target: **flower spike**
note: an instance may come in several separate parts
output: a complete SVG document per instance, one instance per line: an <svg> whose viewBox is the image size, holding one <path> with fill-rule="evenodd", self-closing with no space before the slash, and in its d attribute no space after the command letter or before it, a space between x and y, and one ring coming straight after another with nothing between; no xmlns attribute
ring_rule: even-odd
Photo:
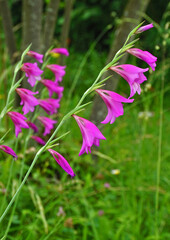
<svg viewBox="0 0 170 240"><path fill-rule="evenodd" d="M134 101L134 99L125 98L122 96L114 92L106 90L100 89L96 89L95 91L99 94L104 101L106 105L108 110L108 114L105 119L105 120L100 123L106 124L106 123L110 122L111 125L115 120L115 119L121 115L123 115L124 111L123 110L123 106L122 102L130 103Z"/></svg>
<svg viewBox="0 0 170 240"><path fill-rule="evenodd" d="M65 74L65 70L64 70L66 66L61 66L56 64L53 64L45 66L49 69L54 73L55 77L55 83L61 82L62 80L62 78Z"/></svg>
<svg viewBox="0 0 170 240"><path fill-rule="evenodd" d="M31 136L31 138L35 140L35 141L41 145L45 145L46 143L43 139L37 136Z"/></svg>
<svg viewBox="0 0 170 240"><path fill-rule="evenodd" d="M29 51L28 50L27 55L32 57L36 59L38 62L43 63L43 55L33 51Z"/></svg>
<svg viewBox="0 0 170 240"><path fill-rule="evenodd" d="M53 125L58 122L47 117L42 116L38 116L38 120L40 120L40 122L44 125L45 129L44 133L42 134L45 136L50 133L54 126Z"/></svg>
<svg viewBox="0 0 170 240"><path fill-rule="evenodd" d="M60 105L59 103L60 99L44 99L42 100L40 99L38 100L39 102L40 107L44 109L49 115L51 115L55 113L57 113L57 109L61 106Z"/></svg>
<svg viewBox="0 0 170 240"><path fill-rule="evenodd" d="M38 91L34 92L31 91L27 89L21 88L16 88L16 92L18 93L21 98L21 102L20 105L24 105L22 110L24 113L24 115L28 113L29 111L33 112L34 111L34 107L40 103L38 101L33 95L40 93Z"/></svg>
<svg viewBox="0 0 170 240"><path fill-rule="evenodd" d="M16 154L13 150L14 149L12 149L9 147L5 145L0 145L0 149L10 155L13 156L14 160L16 160L18 158Z"/></svg>
<svg viewBox="0 0 170 240"><path fill-rule="evenodd" d="M27 121L27 123L32 130L33 128L34 133L37 133L38 131L38 127L33 123L29 121Z"/></svg>
<svg viewBox="0 0 170 240"><path fill-rule="evenodd" d="M136 32L135 31L136 34L141 33L149 29L154 27L153 24L153 23L146 25L139 28L138 28Z"/></svg>
<svg viewBox="0 0 170 240"><path fill-rule="evenodd" d="M139 49L135 48L131 48L127 50L127 52L144 61L151 67L154 72L155 70L157 58L147 51L143 51Z"/></svg>
<svg viewBox="0 0 170 240"><path fill-rule="evenodd" d="M28 119L27 118L21 114L17 112L11 112L13 111L7 113L7 114L11 119L13 122L15 126L15 134L17 138L19 136L17 135L21 132L21 128L29 128L29 125L24 121Z"/></svg>
<svg viewBox="0 0 170 240"><path fill-rule="evenodd" d="M65 158L60 154L52 149L48 149L48 150L52 155L57 162L63 169L65 171L72 177L76 176L71 167Z"/></svg>
<svg viewBox="0 0 170 240"><path fill-rule="evenodd" d="M42 80L41 79L40 75L44 72L38 67L37 63L24 63L22 67L21 66L21 70L25 72L26 77L28 77L28 81L31 86L33 87L35 85L36 81Z"/></svg>
<svg viewBox="0 0 170 240"><path fill-rule="evenodd" d="M83 142L82 147L80 151L79 156L86 152L88 154L89 151L91 154L91 149L92 145L94 145L99 146L100 142L100 139L105 140L107 139L102 135L102 134L98 128L91 122L90 121L80 117L74 114L71 116L73 116L80 128L81 134L82 132Z"/></svg>
<svg viewBox="0 0 170 240"><path fill-rule="evenodd" d="M63 54L61 55L69 56L69 53L67 49L65 48L55 48L51 50L50 53Z"/></svg>
<svg viewBox="0 0 170 240"><path fill-rule="evenodd" d="M59 86L55 83L52 81L47 79L43 79L42 81L41 79L41 83L45 86L46 86L49 92L49 97L51 98L54 92L58 94L58 98L61 99L63 94L62 93L64 89L64 87L60 86Z"/></svg>
<svg viewBox="0 0 170 240"><path fill-rule="evenodd" d="M143 69L130 64L126 64L122 65L119 65L110 67L110 69L114 71L124 78L129 84L130 86L131 91L129 99L130 98L131 98L137 91L139 95L141 92L140 84L147 80L147 79L143 73L149 70L149 68L147 68Z"/></svg>

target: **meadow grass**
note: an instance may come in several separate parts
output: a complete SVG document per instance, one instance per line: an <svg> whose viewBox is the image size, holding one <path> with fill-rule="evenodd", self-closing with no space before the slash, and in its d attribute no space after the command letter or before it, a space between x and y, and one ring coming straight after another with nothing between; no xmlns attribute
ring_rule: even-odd
<svg viewBox="0 0 170 240"><path fill-rule="evenodd" d="M160 100L161 92L161 80L155 72L155 77L147 80L153 85L150 90L143 92L141 96L135 95L134 103L125 105L125 114L117 119L113 125L108 124L103 127L102 131L107 140L101 142L100 147L94 150L93 154L99 156L95 160L89 155L78 156L82 142L80 130L73 119L69 121L61 131L69 130L72 132L59 142L58 151L64 155L76 173L76 177L72 179L60 168L49 154L45 152L40 156L26 184L21 191L8 235L6 239L29 240L35 239L44 240L75 240L79 239L86 240L145 240L154 240L158 237L162 240L168 240L170 236L168 222L168 215L170 208L168 204L169 198L168 160L170 155L169 144L169 123L168 98L166 98L162 109ZM91 81L95 78L105 62L105 55L93 51L81 74L69 103L67 97L69 93L71 84L75 76L75 70L79 65L82 55L72 56L68 62L67 74L65 78L65 90L59 115L60 118L71 105L75 106L81 94ZM4 202L4 190L7 185L12 159L1 152L0 171L0 201L6 206L17 189L20 169L22 164L22 154L23 150L22 137L20 137L19 150L19 159L13 165L7 196ZM30 150L30 145L24 163L24 172L27 170L35 154L34 149ZM12 208L0 226L0 237L3 239L12 210ZM92 106L88 106L80 115L88 119ZM8 138L11 144L14 140L12 124ZM110 172L114 169L119 169L121 174L115 175ZM162 125L160 125L160 110L163 111ZM167 97L168 87L166 84L163 90ZM161 159L157 156L161 144ZM61 206L65 210L63 214L58 211ZM161 160L159 175L157 162ZM156 197L157 193L159 195L157 208ZM118 90L122 93L123 89L120 85ZM160 126L162 130L162 136L160 140ZM109 183L110 187L105 187L105 183ZM35 152L40 148L37 144ZM150 112L149 117L145 112ZM159 177L159 187L157 185Z"/></svg>

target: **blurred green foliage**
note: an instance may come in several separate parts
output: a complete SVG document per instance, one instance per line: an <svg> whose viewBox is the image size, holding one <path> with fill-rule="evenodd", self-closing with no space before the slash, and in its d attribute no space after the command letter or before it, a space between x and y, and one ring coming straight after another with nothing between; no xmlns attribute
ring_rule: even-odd
<svg viewBox="0 0 170 240"><path fill-rule="evenodd" d="M140 36L141 40L137 43L136 47L150 51L159 58L155 73L149 73L147 82L143 84L143 92L140 96L136 95L134 103L125 105L125 114L117 119L113 125L106 124L103 129L103 133L108 140L101 142L100 147L92 153L98 156L98 160L94 160L91 155L78 156L82 142L82 137L79 129L73 118L63 126L59 135L68 130L72 132L59 142L59 146L55 149L64 155L76 173L76 177L72 179L59 167L49 153L45 152L41 155L20 195L17 207L13 217L11 227L7 239L12 240L37 240L61 240L65 239L70 240L104 240L156 240L156 213L155 204L158 158L160 118L160 107L161 84L163 77L165 81L163 117L162 158L160 177L158 222L159 240L166 240L170 239L168 215L170 211L169 202L169 162L170 152L169 145L170 139L169 114L169 70L169 29L167 25L169 18L169 12L166 1L151 1L147 13L159 25L155 28ZM114 28L103 37L89 56L81 72L70 99L68 99L71 86L74 81L81 62L84 58L84 54L107 24L113 23L116 28L116 22L121 15L124 1L94 1L76 1L72 16L72 22L70 34L71 41L70 46L70 55L66 62L67 72L63 81L65 88L64 95L58 117L62 117L68 110L75 106L80 96L88 87L104 65L111 40L113 36ZM0 57L1 84L0 97L1 103L3 106L12 78L12 70L7 53L3 32L1 32ZM13 165L12 177L5 205L9 202L18 185L19 174L23 158L23 141L27 134L27 128L20 137L18 154L19 158ZM3 201L9 175L12 159L0 151L0 203ZM7 136L6 143L12 146L15 142L13 124L6 117L0 129L0 133L4 134L8 128L12 129ZM26 154L26 159L23 172L27 171L39 147L31 142ZM15 24L19 24L21 20L21 1L10 1L13 14L13 20ZM122 78L116 92L129 95L129 87ZM61 29L63 9L64 5L62 0L61 5L61 11L56 29L55 37L58 38ZM11 210L0 226L0 238L3 236L10 218ZM130 55L127 62L146 68L146 64ZM80 115L89 119L92 104ZM114 175L110 172L114 169L120 169L120 175ZM94 93L87 99L92 101ZM105 187L104 183L109 183L110 187ZM16 34L20 37L20 29ZM59 211L61 206L64 212ZM148 83L151 87L147 88Z"/></svg>

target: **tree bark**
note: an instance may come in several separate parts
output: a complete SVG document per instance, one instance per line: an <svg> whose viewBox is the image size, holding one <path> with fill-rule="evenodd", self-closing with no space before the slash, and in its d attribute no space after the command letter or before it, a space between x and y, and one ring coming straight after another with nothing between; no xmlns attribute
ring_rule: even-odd
<svg viewBox="0 0 170 240"><path fill-rule="evenodd" d="M74 0L65 0L66 5L65 7L64 18L64 22L62 28L60 42L61 47L62 47L66 48L67 46L67 41L70 27L71 15L72 8L73 6ZM65 56L61 55L59 61L59 62L61 65L65 63L64 62Z"/></svg>
<svg viewBox="0 0 170 240"><path fill-rule="evenodd" d="M44 37L43 48L43 52L45 52L50 46L52 42L53 37L55 29L55 26L57 18L59 6L60 0L51 0L49 4L49 6L47 6L46 17L45 25L44 30Z"/></svg>
<svg viewBox="0 0 170 240"><path fill-rule="evenodd" d="M41 49L41 36L42 16L42 0L34 0L36 1L30 0L23 0L22 14L23 20L22 42L22 50L29 46L28 45L32 43L31 50L39 52Z"/></svg>
<svg viewBox="0 0 170 240"><path fill-rule="evenodd" d="M6 41L9 54L12 65L13 64L17 61L17 54L16 43L13 31L12 18L10 10L8 4L7 0L0 0L0 14L2 18L2 22L4 30L5 36Z"/></svg>
<svg viewBox="0 0 170 240"><path fill-rule="evenodd" d="M107 59L106 64L110 62L113 58L115 54L123 45L129 33L135 26L139 24L142 19L141 12L145 12L150 0L129 0L124 10L122 18L122 22L120 26L116 29L114 40L111 46ZM97 94L94 99L93 106L91 114L90 119L98 125L103 120L106 115L107 111L105 104L101 98ZM105 89L113 91L115 90L118 84L119 76L118 74L114 74L113 71L108 70L103 76L103 79L111 75L113 75L113 77L106 81ZM127 59L128 55L127 54L119 60L119 64L124 64Z"/></svg>
<svg viewBox="0 0 170 240"><path fill-rule="evenodd" d="M42 48L41 36L42 22L42 5L43 1L41 0L34 0L36 1L30 0L23 0L22 11L22 24L23 22L22 29L22 53L31 43L31 49L32 51L41 52ZM22 87L30 89L30 86L28 82L27 82L25 78L22 82ZM26 56L25 59L26 62L30 60L30 57Z"/></svg>

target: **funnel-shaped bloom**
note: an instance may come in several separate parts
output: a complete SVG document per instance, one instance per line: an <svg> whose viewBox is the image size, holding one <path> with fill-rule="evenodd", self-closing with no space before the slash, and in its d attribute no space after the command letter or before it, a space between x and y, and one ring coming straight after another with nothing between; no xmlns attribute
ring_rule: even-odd
<svg viewBox="0 0 170 240"><path fill-rule="evenodd" d="M58 94L58 98L61 99L63 94L62 95L64 88L65 87L59 86L57 84L50 80L44 79L40 81L42 82L41 83L45 86L46 86L49 92L49 97L51 98L53 94L53 92L57 93Z"/></svg>
<svg viewBox="0 0 170 240"><path fill-rule="evenodd" d="M88 154L89 151L91 154L91 149L92 145L100 146L99 145L100 143L100 139L105 140L107 139L102 135L102 134L98 128L91 122L74 114L72 116L74 117L76 121L80 128L81 134L82 132L83 142L82 147L80 151L79 156L86 152Z"/></svg>
<svg viewBox="0 0 170 240"><path fill-rule="evenodd" d="M55 151L51 149L48 149L48 150L52 155L57 162L63 169L65 171L72 177L76 176L71 167L67 161L62 155Z"/></svg>
<svg viewBox="0 0 170 240"><path fill-rule="evenodd" d="M33 112L34 111L34 107L40 103L38 101L33 95L40 93L37 91L38 92L33 92L27 89L21 88L17 88L16 91L19 95L21 97L21 101L20 105L24 105L22 110L24 113L24 115L28 113L29 111Z"/></svg>
<svg viewBox="0 0 170 240"><path fill-rule="evenodd" d="M60 106L59 101L61 100L57 99L46 99L42 100L40 99L38 100L39 102L40 107L44 109L49 115L51 115L58 112L57 111L57 110Z"/></svg>
<svg viewBox="0 0 170 240"><path fill-rule="evenodd" d="M138 28L136 32L135 31L136 34L141 33L149 29L154 27L152 23L147 25L146 25L139 28Z"/></svg>
<svg viewBox="0 0 170 240"><path fill-rule="evenodd" d="M17 112L11 112L13 111L7 113L7 114L11 119L13 122L15 126L15 134L17 138L19 136L17 135L21 132L21 128L29 128L28 124L24 121L27 119L27 118L21 114Z"/></svg>
<svg viewBox="0 0 170 240"><path fill-rule="evenodd" d="M35 140L35 141L41 145L45 145L46 143L43 139L37 136L31 136L31 138Z"/></svg>
<svg viewBox="0 0 170 240"><path fill-rule="evenodd" d="M32 87L34 86L37 80L39 80L37 81L41 80L41 79L40 75L44 72L38 67L37 63L24 63L22 67L21 66L21 70L25 72L26 77L28 77L28 81Z"/></svg>
<svg viewBox="0 0 170 240"><path fill-rule="evenodd" d="M123 64L125 65L119 65L110 67L110 69L114 71L124 78L129 84L130 86L131 91L130 96L129 98L131 98L137 91L139 95L141 92L140 84L147 80L147 79L143 73L149 70L149 68L142 69L142 68L137 67L133 65L127 64Z"/></svg>
<svg viewBox="0 0 170 240"><path fill-rule="evenodd" d="M51 50L50 53L54 53L61 54L67 56L69 56L69 53L67 49L65 48L55 48Z"/></svg>
<svg viewBox="0 0 170 240"><path fill-rule="evenodd" d="M125 98L122 96L114 92L106 90L100 89L96 89L95 91L101 96L105 103L107 107L108 111L108 113L104 121L100 122L104 124L110 122L111 125L115 120L115 119L121 115L123 115L124 111L123 110L123 106L122 102L125 102L130 103L134 101L134 99L129 99Z"/></svg>
<svg viewBox="0 0 170 240"><path fill-rule="evenodd" d="M16 154L13 150L14 149L12 149L9 147L5 145L0 145L0 149L6 153L12 156L13 156L14 160L16 160L18 158Z"/></svg>
<svg viewBox="0 0 170 240"><path fill-rule="evenodd" d="M61 66L56 64L53 64L45 66L49 69L54 73L55 77L55 83L61 82L62 80L62 78L65 74L65 70L64 70L66 66Z"/></svg>
<svg viewBox="0 0 170 240"><path fill-rule="evenodd" d="M43 125L44 125L45 129L44 133L43 134L44 136L50 133L54 126L53 125L58 122L47 117L41 116L38 117L38 118Z"/></svg>
<svg viewBox="0 0 170 240"><path fill-rule="evenodd" d="M135 48L130 48L132 49L128 49L127 52L146 62L152 69L154 72L155 70L157 58L147 51L143 51L139 49Z"/></svg>
<svg viewBox="0 0 170 240"><path fill-rule="evenodd" d="M28 50L27 55L32 57L36 59L38 62L43 63L43 55L33 51L29 51Z"/></svg>
<svg viewBox="0 0 170 240"><path fill-rule="evenodd" d="M32 130L33 128L34 133L37 133L38 131L38 127L33 123L29 121L27 121L27 123Z"/></svg>

